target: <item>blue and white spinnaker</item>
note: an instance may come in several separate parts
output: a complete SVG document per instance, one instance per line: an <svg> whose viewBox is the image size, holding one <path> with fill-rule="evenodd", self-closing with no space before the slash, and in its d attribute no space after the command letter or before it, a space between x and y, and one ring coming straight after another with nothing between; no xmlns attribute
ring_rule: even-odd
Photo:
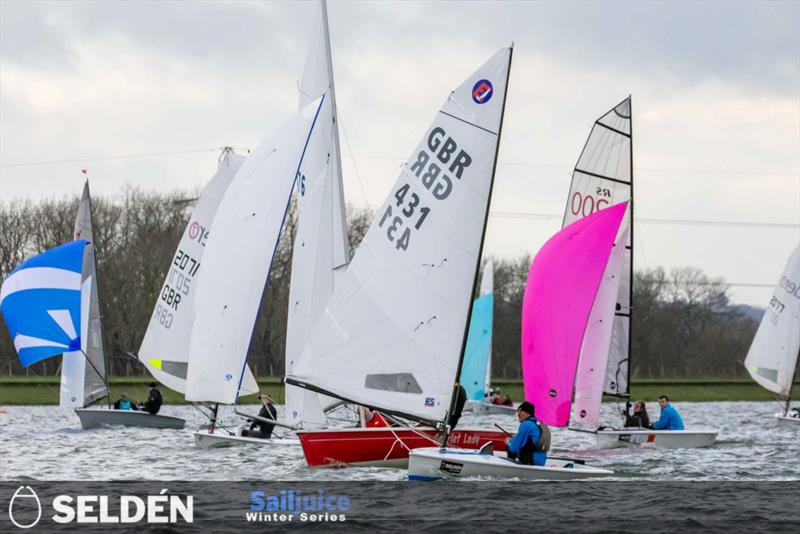
<svg viewBox="0 0 800 534"><path fill-rule="evenodd" d="M28 259L8 275L0 290L0 307L21 362L25 367L42 360L65 352L81 350L81 278L84 250L88 242L84 240L77 240L47 251Z"/></svg>

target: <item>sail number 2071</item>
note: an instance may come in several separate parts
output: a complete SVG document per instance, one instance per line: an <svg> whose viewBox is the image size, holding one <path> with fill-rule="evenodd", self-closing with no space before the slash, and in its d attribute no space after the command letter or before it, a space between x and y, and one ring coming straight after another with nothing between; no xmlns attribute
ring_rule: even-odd
<svg viewBox="0 0 800 534"><path fill-rule="evenodd" d="M410 184L406 183L400 187L394 195L398 212L394 212L392 204L388 205L379 222L379 227L385 227L388 240L394 242L397 250L407 250L411 235L411 226L418 231L430 212L430 207L419 207L420 197L415 193L410 191Z"/></svg>

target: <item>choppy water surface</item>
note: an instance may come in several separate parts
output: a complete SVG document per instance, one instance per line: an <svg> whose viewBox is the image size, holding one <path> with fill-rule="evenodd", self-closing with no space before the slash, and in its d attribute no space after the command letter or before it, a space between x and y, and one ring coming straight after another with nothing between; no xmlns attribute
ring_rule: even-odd
<svg viewBox="0 0 800 534"><path fill-rule="evenodd" d="M207 450L196 449L192 433L206 420L190 406L165 406L161 413L185 418L188 426L182 431L116 427L83 431L74 411L51 406L11 406L0 417L0 478L5 480L23 478L51 480L404 480L406 470L377 468L315 469L307 467L300 447L263 447L247 446ZM715 446L706 449L668 450L645 447L599 451L593 449L594 438L590 435L558 429L553 430L553 453L566 452L588 460L589 464L614 470L617 479L664 480L800 480L800 424L778 423L772 416L778 409L775 402L734 402L690 403L676 403L688 428L716 428L721 431ZM465 414L460 425L490 427L496 422L509 430L516 428L515 419L509 416L477 416ZM234 426L238 420L228 412L224 418ZM615 406L607 404L609 413Z"/></svg>

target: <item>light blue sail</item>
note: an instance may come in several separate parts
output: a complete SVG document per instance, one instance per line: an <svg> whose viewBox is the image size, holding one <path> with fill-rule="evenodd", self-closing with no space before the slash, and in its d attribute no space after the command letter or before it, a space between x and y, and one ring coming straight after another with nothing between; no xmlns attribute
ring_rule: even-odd
<svg viewBox="0 0 800 534"><path fill-rule="evenodd" d="M489 293L481 296L474 301L473 306L460 382L466 390L468 400L483 401L488 363L491 351L493 315L493 294Z"/></svg>
<svg viewBox="0 0 800 534"><path fill-rule="evenodd" d="M44 252L25 261L9 274L0 289L0 308L23 367L64 352L81 350L81 278L84 250L88 242L84 240L77 240Z"/></svg>

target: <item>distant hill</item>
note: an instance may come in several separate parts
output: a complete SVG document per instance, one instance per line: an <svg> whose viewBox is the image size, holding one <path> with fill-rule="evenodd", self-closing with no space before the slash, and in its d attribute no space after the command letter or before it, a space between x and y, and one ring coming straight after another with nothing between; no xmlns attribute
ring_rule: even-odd
<svg viewBox="0 0 800 534"><path fill-rule="evenodd" d="M740 304L734 306L736 310L741 312L759 322L761 321L762 317L765 312L765 308L756 307L744 304Z"/></svg>

